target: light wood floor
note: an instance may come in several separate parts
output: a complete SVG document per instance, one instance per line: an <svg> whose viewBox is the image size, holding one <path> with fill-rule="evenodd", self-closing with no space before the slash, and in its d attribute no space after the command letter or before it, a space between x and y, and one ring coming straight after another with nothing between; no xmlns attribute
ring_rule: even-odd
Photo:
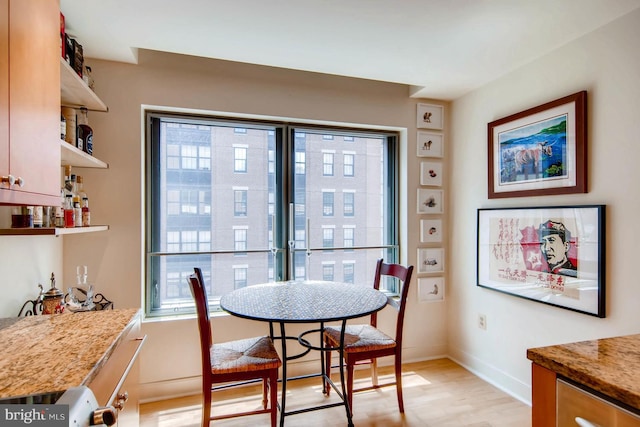
<svg viewBox="0 0 640 427"><path fill-rule="evenodd" d="M404 426L427 427L531 427L531 408L475 376L447 358L429 361L403 365L404 415L398 413L395 387L388 387L374 391L354 394L353 422L356 427L389 427ZM141 427L194 427L200 425L201 409L201 396L188 397L144 404L140 407ZM326 398L322 393L319 378L289 381L287 388L287 411L324 403L337 399L335 392ZM260 405L260 388L252 386L231 390L214 393L214 413L241 408L254 408ZM344 406L288 416L284 425L294 427L326 427L347 425ZM268 414L215 421L211 423L211 427L269 426ZM356 385L365 383L370 369L357 371ZM393 376L391 367L379 368L381 382Z"/></svg>

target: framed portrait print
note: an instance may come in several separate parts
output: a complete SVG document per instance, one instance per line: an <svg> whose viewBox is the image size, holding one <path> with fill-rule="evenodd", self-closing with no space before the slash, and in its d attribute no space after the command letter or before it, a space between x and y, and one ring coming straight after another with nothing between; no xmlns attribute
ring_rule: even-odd
<svg viewBox="0 0 640 427"><path fill-rule="evenodd" d="M419 103L417 106L417 128L436 129L440 130L443 129L443 121L444 117L443 112L444 107L440 105L436 105Z"/></svg>
<svg viewBox="0 0 640 427"><path fill-rule="evenodd" d="M442 162L436 161L421 161L420 184L427 186L435 186L439 187L442 186Z"/></svg>
<svg viewBox="0 0 640 427"><path fill-rule="evenodd" d="M599 317L605 317L605 241L605 205L588 205L583 206L477 209L477 285L486 288L523 298Z"/></svg>
<svg viewBox="0 0 640 427"><path fill-rule="evenodd" d="M425 277L423 278L418 278L418 300L421 302L430 302L443 301L444 299L445 288L444 277Z"/></svg>
<svg viewBox="0 0 640 427"><path fill-rule="evenodd" d="M444 271L444 248L418 248L418 273L439 273Z"/></svg>
<svg viewBox="0 0 640 427"><path fill-rule="evenodd" d="M586 91L582 91L492 122L488 124L488 198L523 197L587 192L587 177L586 173L587 147Z"/></svg>
<svg viewBox="0 0 640 427"><path fill-rule="evenodd" d="M442 158L444 153L443 152L444 148L443 143L443 134L421 131L417 131L417 157L425 157Z"/></svg>
<svg viewBox="0 0 640 427"><path fill-rule="evenodd" d="M443 191L441 190L418 188L417 193L417 214L440 214L444 212L443 203Z"/></svg>
<svg viewBox="0 0 640 427"><path fill-rule="evenodd" d="M421 243L437 243L442 242L443 233L442 226L442 219L424 219L420 221L420 229Z"/></svg>

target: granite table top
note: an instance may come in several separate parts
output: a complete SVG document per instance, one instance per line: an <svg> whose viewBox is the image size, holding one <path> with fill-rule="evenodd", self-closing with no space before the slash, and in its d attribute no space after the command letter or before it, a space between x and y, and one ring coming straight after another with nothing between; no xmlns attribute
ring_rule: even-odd
<svg viewBox="0 0 640 427"><path fill-rule="evenodd" d="M140 309L117 309L113 310L30 316L25 317L0 331L0 398L63 391L71 387L86 385L96 376L104 362L111 354L140 315Z"/></svg>
<svg viewBox="0 0 640 427"><path fill-rule="evenodd" d="M585 341L552 346L528 349L527 356L531 361L560 375L590 388L636 409L640 409L640 334Z"/></svg>

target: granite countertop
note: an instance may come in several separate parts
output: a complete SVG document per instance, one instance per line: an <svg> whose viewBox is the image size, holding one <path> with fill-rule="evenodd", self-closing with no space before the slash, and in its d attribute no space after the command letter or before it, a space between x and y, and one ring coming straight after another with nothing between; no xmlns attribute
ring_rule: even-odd
<svg viewBox="0 0 640 427"><path fill-rule="evenodd" d="M634 408L640 409L640 334L578 342L530 349L527 350L527 356L531 361L556 373L599 392Z"/></svg>
<svg viewBox="0 0 640 427"><path fill-rule="evenodd" d="M63 391L71 387L86 385L98 372L100 367L118 345L140 314L140 309L119 309L113 310L30 316L23 318L0 331L0 398L58 391Z"/></svg>

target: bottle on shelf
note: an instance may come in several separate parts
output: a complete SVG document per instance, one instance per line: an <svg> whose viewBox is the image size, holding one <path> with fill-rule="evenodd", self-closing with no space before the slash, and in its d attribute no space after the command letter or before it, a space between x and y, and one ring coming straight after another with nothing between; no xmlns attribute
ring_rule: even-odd
<svg viewBox="0 0 640 427"><path fill-rule="evenodd" d="M44 225L43 210L43 206L34 206L33 215L33 224L34 228L42 228Z"/></svg>
<svg viewBox="0 0 640 427"><path fill-rule="evenodd" d="M86 195L82 198L82 226L84 227L88 227L91 225L90 222L90 212L88 198Z"/></svg>
<svg viewBox="0 0 640 427"><path fill-rule="evenodd" d="M75 213L73 205L73 197L71 193L65 195L64 219L65 221L64 227L69 228L73 228L75 225Z"/></svg>
<svg viewBox="0 0 640 427"><path fill-rule="evenodd" d="M61 188L61 194L60 201L59 205L54 207L54 216L55 214L54 226L58 228L65 228L65 217L64 213L65 201L65 195L64 188Z"/></svg>
<svg viewBox="0 0 640 427"><path fill-rule="evenodd" d="M82 107L78 116L77 136L78 140L77 148L85 152L90 155L92 155L93 147L93 133L92 129L89 125L88 118L88 108Z"/></svg>
<svg viewBox="0 0 640 427"><path fill-rule="evenodd" d="M74 108L68 107L62 107L61 112L65 119L66 130L65 135L65 141L69 143L75 147L77 142L76 140L77 136L76 131L77 124L76 111Z"/></svg>

